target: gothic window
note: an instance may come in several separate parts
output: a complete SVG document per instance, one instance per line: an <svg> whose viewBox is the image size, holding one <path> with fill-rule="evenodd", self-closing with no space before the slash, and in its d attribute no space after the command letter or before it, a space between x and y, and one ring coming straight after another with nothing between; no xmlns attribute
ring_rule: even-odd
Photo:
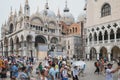
<svg viewBox="0 0 120 80"><path fill-rule="evenodd" d="M108 40L108 34L107 29L104 34L104 40Z"/></svg>
<svg viewBox="0 0 120 80"><path fill-rule="evenodd" d="M90 32L89 39L90 43L92 40L92 34Z"/></svg>
<svg viewBox="0 0 120 80"><path fill-rule="evenodd" d="M73 34L74 32L74 27L73 29Z"/></svg>
<svg viewBox="0 0 120 80"><path fill-rule="evenodd" d="M120 28L117 29L117 34L116 35L117 39L120 38Z"/></svg>
<svg viewBox="0 0 120 80"><path fill-rule="evenodd" d="M99 41L103 40L102 39L102 32L100 32L99 35Z"/></svg>
<svg viewBox="0 0 120 80"><path fill-rule="evenodd" d="M77 32L77 28L75 28L76 33Z"/></svg>
<svg viewBox="0 0 120 80"><path fill-rule="evenodd" d="M107 16L111 14L111 6L107 3L105 4L104 4L101 10L101 17Z"/></svg>
<svg viewBox="0 0 120 80"><path fill-rule="evenodd" d="M10 24L10 27L9 32L12 33L13 31L13 24Z"/></svg>
<svg viewBox="0 0 120 80"><path fill-rule="evenodd" d="M110 39L114 39L114 33L113 28L110 33Z"/></svg>
<svg viewBox="0 0 120 80"><path fill-rule="evenodd" d="M58 39L54 37L51 39L51 43L56 43L54 44L58 43Z"/></svg>
<svg viewBox="0 0 120 80"><path fill-rule="evenodd" d="M98 34L94 33L94 41L97 41L97 35Z"/></svg>

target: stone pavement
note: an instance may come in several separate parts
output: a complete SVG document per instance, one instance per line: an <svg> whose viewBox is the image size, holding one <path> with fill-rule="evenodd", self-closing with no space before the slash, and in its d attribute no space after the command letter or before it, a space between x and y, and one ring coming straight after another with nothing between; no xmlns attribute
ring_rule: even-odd
<svg viewBox="0 0 120 80"><path fill-rule="evenodd" d="M94 65L94 61L85 61L86 63L86 67L85 72L83 76L82 77L81 75L79 80L105 80L105 74L99 74L101 75L95 74L94 73L95 69ZM32 76L31 80L38 80L36 78L37 76L35 72L35 70L38 65L37 63L35 66L34 64L33 78ZM112 80L117 80L117 73L114 74L114 79ZM114 69L116 66L116 64L114 64L113 67ZM6 80L11 80L9 78ZM71 80L73 79L68 79ZM44 65L44 62L43 63Z"/></svg>

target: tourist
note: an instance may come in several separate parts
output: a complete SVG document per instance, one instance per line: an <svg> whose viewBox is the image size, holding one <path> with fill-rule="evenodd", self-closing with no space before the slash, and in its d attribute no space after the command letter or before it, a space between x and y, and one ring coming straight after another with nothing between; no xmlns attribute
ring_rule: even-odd
<svg viewBox="0 0 120 80"><path fill-rule="evenodd" d="M97 71L98 75L100 70L99 69L99 60L96 60L98 61L94 63L94 64L96 68L95 72L93 73L96 73Z"/></svg>
<svg viewBox="0 0 120 80"><path fill-rule="evenodd" d="M11 66L12 74L12 80L16 80L16 78L18 75L18 65L17 64L13 64L12 68Z"/></svg>
<svg viewBox="0 0 120 80"><path fill-rule="evenodd" d="M22 67L22 71L20 72L18 76L18 80L30 80L29 77L26 72L27 72L26 67Z"/></svg>
<svg viewBox="0 0 120 80"><path fill-rule="evenodd" d="M112 64L109 63L107 66L109 67L106 69L106 80L113 80L113 74L114 72L112 68Z"/></svg>
<svg viewBox="0 0 120 80"><path fill-rule="evenodd" d="M39 80L49 80L47 79L48 73L49 72L45 69L42 69L44 70L41 70L41 75Z"/></svg>
<svg viewBox="0 0 120 80"><path fill-rule="evenodd" d="M48 80L56 80L56 74L55 67L55 63L52 63L52 65L49 71L49 75L51 79Z"/></svg>
<svg viewBox="0 0 120 80"><path fill-rule="evenodd" d="M41 61L38 66L39 71L41 72L43 68L42 63Z"/></svg>
<svg viewBox="0 0 120 80"><path fill-rule="evenodd" d="M76 65L73 70L73 75L72 73L73 77L73 80L79 80L78 77L79 71Z"/></svg>

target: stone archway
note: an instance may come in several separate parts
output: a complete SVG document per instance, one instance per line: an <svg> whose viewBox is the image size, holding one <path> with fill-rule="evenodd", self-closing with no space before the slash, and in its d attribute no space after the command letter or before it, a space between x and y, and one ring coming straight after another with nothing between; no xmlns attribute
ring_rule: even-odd
<svg viewBox="0 0 120 80"><path fill-rule="evenodd" d="M107 49L104 47L103 46L100 50L99 58L108 59Z"/></svg>
<svg viewBox="0 0 120 80"><path fill-rule="evenodd" d="M13 54L14 50L14 45L12 37L10 40L10 53Z"/></svg>
<svg viewBox="0 0 120 80"><path fill-rule="evenodd" d="M90 60L96 60L97 58L96 50L93 46L90 50Z"/></svg>
<svg viewBox="0 0 120 80"><path fill-rule="evenodd" d="M4 52L4 56L8 56L8 38L5 37L4 42L4 49L5 47Z"/></svg>
<svg viewBox="0 0 120 80"><path fill-rule="evenodd" d="M116 46L114 46L111 51L111 59L113 60L114 59L118 59L116 58L120 57L120 48Z"/></svg>
<svg viewBox="0 0 120 80"><path fill-rule="evenodd" d="M44 59L47 55L48 50L47 39L43 36L39 35L35 37L35 47L37 51L37 58L42 59Z"/></svg>

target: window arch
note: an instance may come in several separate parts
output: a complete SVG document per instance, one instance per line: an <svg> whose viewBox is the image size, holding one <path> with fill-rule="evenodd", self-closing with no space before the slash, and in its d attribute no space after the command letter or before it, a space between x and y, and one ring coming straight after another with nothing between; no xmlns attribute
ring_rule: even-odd
<svg viewBox="0 0 120 80"><path fill-rule="evenodd" d="M108 40L108 34L107 29L104 34L104 40Z"/></svg>
<svg viewBox="0 0 120 80"><path fill-rule="evenodd" d="M13 31L13 24L11 22L9 32L10 33L14 32Z"/></svg>
<svg viewBox="0 0 120 80"><path fill-rule="evenodd" d="M118 40L120 37L120 28L117 29L117 33L116 36Z"/></svg>
<svg viewBox="0 0 120 80"><path fill-rule="evenodd" d="M111 6L107 3L103 5L101 11L101 17L107 16L111 14Z"/></svg>
<svg viewBox="0 0 120 80"><path fill-rule="evenodd" d="M90 43L92 40L92 34L90 32L89 39Z"/></svg>
<svg viewBox="0 0 120 80"><path fill-rule="evenodd" d="M77 28L75 28L76 33L77 32Z"/></svg>
<svg viewBox="0 0 120 80"><path fill-rule="evenodd" d="M97 35L95 31L94 36L94 41L97 41Z"/></svg>
<svg viewBox="0 0 120 80"><path fill-rule="evenodd" d="M110 39L114 39L114 33L113 29L111 29L110 34Z"/></svg>
<svg viewBox="0 0 120 80"><path fill-rule="evenodd" d="M102 32L100 30L99 37L99 41L102 41Z"/></svg>

